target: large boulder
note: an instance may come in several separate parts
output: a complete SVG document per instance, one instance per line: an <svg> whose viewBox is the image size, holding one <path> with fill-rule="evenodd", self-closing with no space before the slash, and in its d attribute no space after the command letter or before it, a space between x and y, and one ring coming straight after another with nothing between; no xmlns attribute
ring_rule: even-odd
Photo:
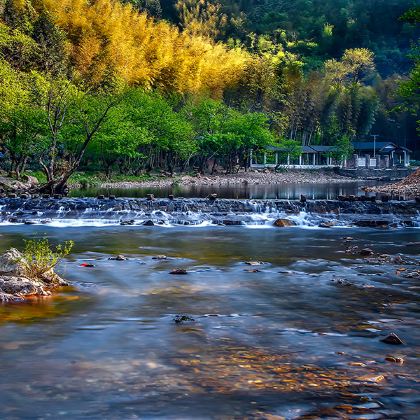
<svg viewBox="0 0 420 420"><path fill-rule="evenodd" d="M26 297L31 296L43 296L50 295L52 289L62 286L68 285L68 283L56 274L53 269L46 272L37 278L30 278L27 273L25 260L23 255L18 250L11 248L0 256L0 302L5 302L22 300Z"/></svg>
<svg viewBox="0 0 420 420"><path fill-rule="evenodd" d="M274 223L274 226L279 227L288 227L295 226L296 224L296 223L289 219L279 218L281 219L277 219Z"/></svg>

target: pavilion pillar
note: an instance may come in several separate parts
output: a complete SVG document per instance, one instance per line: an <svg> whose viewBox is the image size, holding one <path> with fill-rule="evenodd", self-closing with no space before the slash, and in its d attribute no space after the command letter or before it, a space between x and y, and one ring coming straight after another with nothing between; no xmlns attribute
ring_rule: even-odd
<svg viewBox="0 0 420 420"><path fill-rule="evenodd" d="M287 154L287 165L290 165L290 154Z"/></svg>
<svg viewBox="0 0 420 420"><path fill-rule="evenodd" d="M358 154L353 154L353 162L354 162L353 164L355 169L359 168L358 167Z"/></svg>
<svg viewBox="0 0 420 420"><path fill-rule="evenodd" d="M302 155L300 155L299 158L299 166L303 165L302 164Z"/></svg>
<svg viewBox="0 0 420 420"><path fill-rule="evenodd" d="M313 153L313 166L317 165L316 164L316 155L317 154Z"/></svg>
<svg viewBox="0 0 420 420"><path fill-rule="evenodd" d="M264 153L263 162L264 166L266 166L267 159L267 155L265 151Z"/></svg>

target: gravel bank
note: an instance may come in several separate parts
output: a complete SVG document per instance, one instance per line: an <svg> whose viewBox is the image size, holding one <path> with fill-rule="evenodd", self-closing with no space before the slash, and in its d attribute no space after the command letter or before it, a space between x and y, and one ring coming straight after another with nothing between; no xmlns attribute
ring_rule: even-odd
<svg viewBox="0 0 420 420"><path fill-rule="evenodd" d="M200 175L194 176L186 175L171 177L164 177L157 180L133 182L106 182L101 184L101 188L126 188L149 187L169 187L175 184L190 185L201 185L224 186L244 184L245 185L270 184L293 183L332 183L355 182L354 178L347 177L336 174L332 171L318 170L309 171L295 170L290 170L286 172L277 173L271 172L241 172L236 174L218 175Z"/></svg>
<svg viewBox="0 0 420 420"><path fill-rule="evenodd" d="M391 195L399 196L403 196L407 198L416 198L420 197L420 168L413 173L409 175L409 176L398 182L377 187L365 187L364 190L366 191L383 193Z"/></svg>

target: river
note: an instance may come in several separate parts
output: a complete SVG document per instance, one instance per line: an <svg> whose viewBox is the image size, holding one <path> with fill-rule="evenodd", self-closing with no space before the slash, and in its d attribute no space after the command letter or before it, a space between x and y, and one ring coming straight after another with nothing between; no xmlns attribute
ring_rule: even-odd
<svg viewBox="0 0 420 420"><path fill-rule="evenodd" d="M418 413L419 295L418 281L397 269L418 270L420 228L376 229L341 227L326 229L304 226L280 228L256 224L237 226L124 226L114 225L96 226L4 224L0 226L0 252L14 246L22 249L23 239L47 237L54 243L72 239L76 244L73 255L61 263L58 272L75 285L52 298L0 307L0 415L1 419L34 418L102 419L169 418L183 419L208 418L337 418L384 419L417 418ZM407 260L404 264L385 263L346 252L348 246L368 247L378 254L390 254ZM397 347L379 341L391 332L397 333L405 343ZM195 320L176 324L174 316L184 314ZM187 275L169 275L174 268L187 269ZM404 358L403 364L386 361L387 356ZM118 254L128 256L128 261L108 260ZM82 267L83 262L93 263L94 267ZM246 262L262 262L255 266Z"/></svg>
<svg viewBox="0 0 420 420"><path fill-rule="evenodd" d="M190 198L205 197L213 193L218 193L219 197L237 199L299 199L301 194L306 196L311 199L335 199L340 195L355 195L362 194L361 188L364 186L374 186L384 184L380 181L373 180L369 181L361 181L334 183L295 183L265 184L234 184L218 186L206 185L186 185L178 184L173 186L165 187L117 188L103 188L93 187L85 189L71 191L69 196L76 197L94 197L100 195L115 195L119 197L143 197L147 194L152 194L156 197L166 197L170 194Z"/></svg>

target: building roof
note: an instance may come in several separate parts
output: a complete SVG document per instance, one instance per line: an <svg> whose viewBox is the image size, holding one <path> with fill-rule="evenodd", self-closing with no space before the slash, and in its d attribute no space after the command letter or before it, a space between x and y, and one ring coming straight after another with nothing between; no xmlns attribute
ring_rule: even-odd
<svg viewBox="0 0 420 420"><path fill-rule="evenodd" d="M353 146L356 151L365 151L367 152L375 150L380 152L387 153L397 150L398 151L404 150L410 152L406 147L400 146L390 141L386 142L375 142L353 142Z"/></svg>
<svg viewBox="0 0 420 420"><path fill-rule="evenodd" d="M301 152L304 153L318 153L333 152L337 150L337 147L333 146L301 146ZM287 152L291 151L286 148L277 147L273 146L270 146L266 149L273 151Z"/></svg>
<svg viewBox="0 0 420 420"><path fill-rule="evenodd" d="M323 153L326 152L332 152L337 151L337 147L335 146L327 146L319 145L316 145L312 146L308 146L314 150L314 151Z"/></svg>

